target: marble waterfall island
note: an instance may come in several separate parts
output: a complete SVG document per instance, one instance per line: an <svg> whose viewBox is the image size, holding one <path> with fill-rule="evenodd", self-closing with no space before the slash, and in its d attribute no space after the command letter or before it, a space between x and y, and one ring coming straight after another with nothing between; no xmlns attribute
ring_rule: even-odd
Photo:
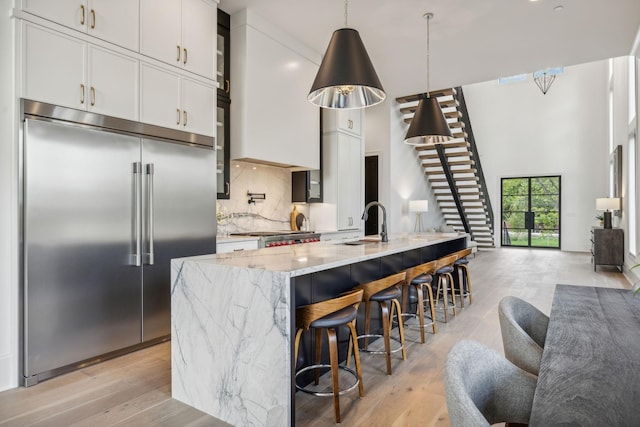
<svg viewBox="0 0 640 427"><path fill-rule="evenodd" d="M292 359L295 330L295 307L336 295L357 285L464 248L466 235L433 233L403 238L390 238L388 243L370 243L356 246L312 243L214 255L208 255L172 260L172 397L231 424L241 426L289 426L294 424L295 394Z"/></svg>

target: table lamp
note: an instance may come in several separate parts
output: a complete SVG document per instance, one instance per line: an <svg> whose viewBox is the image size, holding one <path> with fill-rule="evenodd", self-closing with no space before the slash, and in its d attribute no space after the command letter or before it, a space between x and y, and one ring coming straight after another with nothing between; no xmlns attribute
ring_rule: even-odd
<svg viewBox="0 0 640 427"><path fill-rule="evenodd" d="M612 223L611 210L620 210L620 198L596 198L596 209L599 210L604 211L603 218L604 216L604 229L612 229Z"/></svg>
<svg viewBox="0 0 640 427"><path fill-rule="evenodd" d="M414 227L414 232L424 232L421 216L422 212L428 212L428 200L410 200L409 203L409 212L416 212L416 221Z"/></svg>

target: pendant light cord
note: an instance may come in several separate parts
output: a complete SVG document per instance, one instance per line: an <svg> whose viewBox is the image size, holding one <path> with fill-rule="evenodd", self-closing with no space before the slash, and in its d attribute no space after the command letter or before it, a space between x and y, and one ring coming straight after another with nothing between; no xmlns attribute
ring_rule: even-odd
<svg viewBox="0 0 640 427"><path fill-rule="evenodd" d="M344 23L345 28L348 28L348 0L345 0L344 7L344 13L345 25Z"/></svg>
<svg viewBox="0 0 640 427"><path fill-rule="evenodd" d="M426 80L427 84L426 88L427 98L431 97L430 96L429 88L430 68L430 20L432 19L433 15L432 13L426 13L425 16L427 20L427 53L426 57L427 65L426 67L427 71L427 76Z"/></svg>

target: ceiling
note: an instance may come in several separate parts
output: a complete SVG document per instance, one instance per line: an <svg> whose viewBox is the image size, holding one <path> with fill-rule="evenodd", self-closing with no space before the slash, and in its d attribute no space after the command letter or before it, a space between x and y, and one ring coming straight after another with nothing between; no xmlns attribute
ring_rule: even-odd
<svg viewBox="0 0 640 427"><path fill-rule="evenodd" d="M427 24L423 16L427 11L435 14L430 23L430 89L437 89L481 82L551 67L568 66L640 52L637 46L640 27L640 0L634 0L386 0L349 0L348 5L348 26L358 30L387 94L392 97L424 92L427 84L426 57ZM230 15L247 7L318 52L323 54L333 31L344 26L344 0L221 0L219 7Z"/></svg>

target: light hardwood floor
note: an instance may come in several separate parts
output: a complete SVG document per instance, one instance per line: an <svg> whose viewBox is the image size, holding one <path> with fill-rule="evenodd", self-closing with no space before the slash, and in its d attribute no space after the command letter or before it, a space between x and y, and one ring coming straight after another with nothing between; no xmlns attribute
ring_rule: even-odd
<svg viewBox="0 0 640 427"><path fill-rule="evenodd" d="M449 426L442 382L442 373L447 353L454 343L463 338L474 339L503 352L497 313L498 302L503 296L514 295L529 301L548 314L550 310L555 283L622 288L631 287L625 277L614 268L600 266L595 274L588 254L541 250L515 249L498 249L493 251L480 251L470 264L474 294L473 302L447 323L438 323L438 335L428 334L426 344L420 344L418 331L407 330L407 360L402 361L397 352L392 362L393 376L386 376L384 357L362 354L365 397L359 398L356 391L341 397L342 426ZM170 343L164 343L45 381L35 387L10 390L0 393L0 426L209 426L218 427L226 424L172 399L170 392ZM334 426L332 400L298 393L296 404L296 426Z"/></svg>

